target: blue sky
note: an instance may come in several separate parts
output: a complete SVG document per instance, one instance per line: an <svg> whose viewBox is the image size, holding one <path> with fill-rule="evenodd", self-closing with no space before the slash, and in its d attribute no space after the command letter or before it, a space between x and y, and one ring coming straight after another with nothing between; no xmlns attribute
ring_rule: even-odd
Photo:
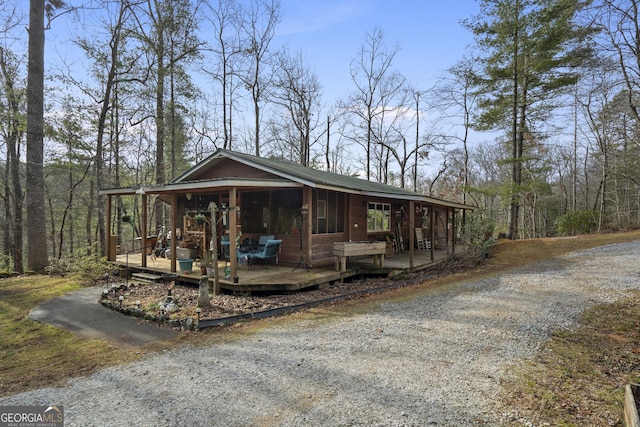
<svg viewBox="0 0 640 427"><path fill-rule="evenodd" d="M282 0L282 21L277 30L274 45L286 44L294 51L301 50L305 55L310 66L317 74L323 87L325 103L329 104L353 90L349 70L350 64L357 54L366 33L378 27L385 32L387 46L399 45L400 49L395 61L395 69L405 75L412 84L419 89L427 89L450 67L462 58L466 47L474 41L471 33L462 27L460 21L478 14L479 8L477 0L326 0L322 1L298 0Z"/></svg>
<svg viewBox="0 0 640 427"><path fill-rule="evenodd" d="M461 26L460 21L475 15L479 12L478 0L281 0L281 20L271 47L275 50L286 44L292 52L302 51L310 67L316 72L323 87L324 104L330 106L353 90L349 69L361 46L366 33L378 28L384 31L387 45L391 47L397 44L400 50L394 62L395 70L403 74L416 89L426 89L432 86L436 79L463 57L466 47L473 42L472 34ZM47 34L47 61L59 61L59 56L66 57L73 55L67 40L70 35L63 20L59 20Z"/></svg>

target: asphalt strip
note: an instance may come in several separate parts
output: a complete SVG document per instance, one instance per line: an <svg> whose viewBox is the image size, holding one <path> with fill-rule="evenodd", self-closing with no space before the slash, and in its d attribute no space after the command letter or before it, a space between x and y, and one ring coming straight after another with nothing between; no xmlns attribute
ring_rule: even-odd
<svg viewBox="0 0 640 427"><path fill-rule="evenodd" d="M95 286L74 291L47 301L33 309L28 316L33 320L68 330L86 338L106 340L119 347L139 347L156 342L170 340L178 336L180 332L172 329L166 328L143 322L139 319L121 314L102 306L99 302L103 288Z"/></svg>

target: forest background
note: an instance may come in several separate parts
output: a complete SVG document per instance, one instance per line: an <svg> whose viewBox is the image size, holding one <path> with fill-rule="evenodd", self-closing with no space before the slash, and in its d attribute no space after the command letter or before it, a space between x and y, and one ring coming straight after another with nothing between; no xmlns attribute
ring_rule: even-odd
<svg viewBox="0 0 640 427"><path fill-rule="evenodd" d="M0 205L6 221L0 221L2 264L4 269L42 271L50 262L79 252L103 255L106 236L122 230L105 230L104 202L97 193L101 188L149 186L166 183L221 147L403 187L432 196L476 205L510 238L528 238L611 229L637 228L640 224L640 152L638 98L640 79L640 19L636 0L478 0L479 13L460 22L475 41L435 83L425 87L410 81L395 64L401 47L391 41L381 26L362 34L361 45L349 64L352 91L329 105L323 99L323 85L303 52L274 44L274 36L282 20L280 0L151 0L89 1L78 5L56 0L23 2L19 0L0 3L0 179L2 183ZM57 25L68 26L69 48L82 53L44 63L45 34ZM116 218L128 212L141 219L136 198L117 201ZM148 212L156 230L167 221L161 203ZM132 234L142 228L134 220Z"/></svg>

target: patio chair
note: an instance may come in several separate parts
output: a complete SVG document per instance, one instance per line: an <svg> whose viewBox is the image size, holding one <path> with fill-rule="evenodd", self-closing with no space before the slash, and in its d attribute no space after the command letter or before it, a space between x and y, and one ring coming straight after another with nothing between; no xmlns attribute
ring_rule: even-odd
<svg viewBox="0 0 640 427"><path fill-rule="evenodd" d="M228 263L230 260L230 244L229 240L222 240L220 244L221 244L221 250L222 256Z"/></svg>
<svg viewBox="0 0 640 427"><path fill-rule="evenodd" d="M248 253L241 252L239 246L236 250L237 259L236 257L238 265L245 263L250 265L252 260L250 256L252 254ZM221 243L222 256L225 260L225 262L230 262L230 243L227 239L227 241L222 240Z"/></svg>
<svg viewBox="0 0 640 427"><path fill-rule="evenodd" d="M261 235L259 238L258 244L258 248L261 250L263 249L267 241L271 240L275 240L275 235Z"/></svg>
<svg viewBox="0 0 640 427"><path fill-rule="evenodd" d="M422 229L420 228L416 228L415 231L415 236L417 244L417 249L420 250L427 250L431 249L431 242L425 238L423 236Z"/></svg>
<svg viewBox="0 0 640 427"><path fill-rule="evenodd" d="M267 269L267 261L274 258L276 266L278 265L278 254L280 251L280 247L283 240L267 240L264 247L261 251L253 253L247 254L250 258L249 267L253 266L259 260L264 260L264 268Z"/></svg>

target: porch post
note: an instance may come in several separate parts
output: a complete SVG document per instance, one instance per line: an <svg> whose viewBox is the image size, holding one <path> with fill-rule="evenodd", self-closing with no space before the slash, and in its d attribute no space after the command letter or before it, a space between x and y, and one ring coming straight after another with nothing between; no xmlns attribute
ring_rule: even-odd
<svg viewBox="0 0 640 427"><path fill-rule="evenodd" d="M301 228L301 232L304 232L303 236L305 241L303 247L303 252L305 256L304 260L307 266L312 267L312 227L313 209L312 202L313 198L312 193L312 188L305 186L303 190L303 208L306 206L306 212L303 212L304 209L301 209L301 217L302 221Z"/></svg>
<svg viewBox="0 0 640 427"><path fill-rule="evenodd" d="M452 208L452 254L455 254L456 240L455 235L456 237L456 231L455 218L456 212L455 208Z"/></svg>
<svg viewBox="0 0 640 427"><path fill-rule="evenodd" d="M142 256L141 263L142 268L147 266L147 253L146 255L147 248L147 219L148 221L147 214L147 193L142 194L142 215L141 234L142 232L141 241L141 248L142 246L141 255Z"/></svg>
<svg viewBox="0 0 640 427"><path fill-rule="evenodd" d="M410 269L414 269L414 263L415 229L415 204L412 199L409 204L409 226L410 224L409 235L410 242L409 249L409 253Z"/></svg>
<svg viewBox="0 0 640 427"><path fill-rule="evenodd" d="M230 254L231 276L235 282L237 275L238 268L237 263L237 247L236 243L237 231L236 227L237 225L236 202L237 204L236 195L236 188L232 187L229 191L229 224L230 246Z"/></svg>
<svg viewBox="0 0 640 427"><path fill-rule="evenodd" d="M436 245L435 238L435 207L434 205L430 205L429 209L430 215L430 229L431 251L431 261L434 261L435 255L435 243Z"/></svg>
<svg viewBox="0 0 640 427"><path fill-rule="evenodd" d="M210 202L209 207L212 221L211 232L211 240L209 245L209 249L212 253L213 261L214 273L213 288L209 290L212 291L214 295L219 295L220 293L219 268L218 263L218 239L217 232L218 224L217 215L218 211L218 207L215 202Z"/></svg>
<svg viewBox="0 0 640 427"><path fill-rule="evenodd" d="M450 254L449 241L450 243L450 220L451 214L450 209L448 206L446 209L446 214L445 229L446 253L448 257Z"/></svg>
<svg viewBox="0 0 640 427"><path fill-rule="evenodd" d="M177 235L178 213L177 194L173 193L171 197L171 206L172 210L171 215L171 246L170 251L171 255L170 264L170 270L172 273L176 272L177 246Z"/></svg>
<svg viewBox="0 0 640 427"><path fill-rule="evenodd" d="M105 249L106 247L107 261L115 261L115 259L110 259L112 251L111 245L112 241L111 236L111 216L112 200L112 196L108 195L107 199L106 212L106 221L107 239Z"/></svg>
<svg viewBox="0 0 640 427"><path fill-rule="evenodd" d="M348 200L347 204L345 208L345 220L346 240L351 242L352 238L352 227L353 221L352 217L353 213L353 203L354 197L352 194L348 194ZM314 209L314 207L310 205L310 209ZM310 210L310 216L313 211ZM313 218L313 216L310 217Z"/></svg>

